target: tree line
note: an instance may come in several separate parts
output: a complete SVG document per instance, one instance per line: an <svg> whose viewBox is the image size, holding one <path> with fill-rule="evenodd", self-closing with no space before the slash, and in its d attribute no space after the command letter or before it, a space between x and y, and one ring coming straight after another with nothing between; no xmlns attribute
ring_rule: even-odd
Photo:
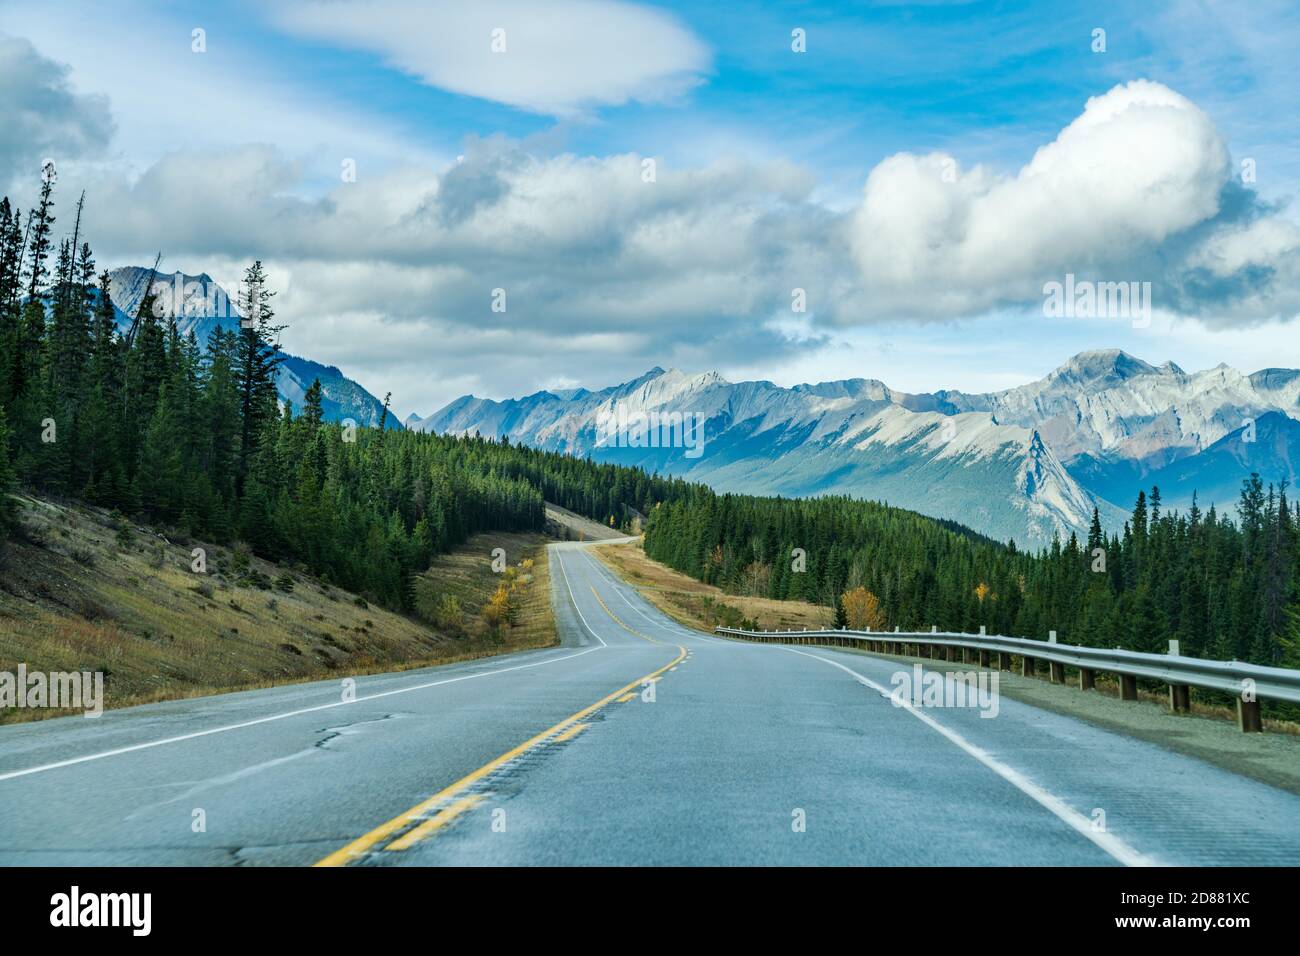
<svg viewBox="0 0 1300 956"><path fill-rule="evenodd" d="M1086 542L1075 536L1032 554L955 526L882 504L845 497L789 499L720 494L696 485L686 496L654 508L645 529L646 554L682 572L733 593L809 601L836 608L838 624L870 622L879 629L977 631L1041 639L1054 629L1062 642L1164 653L1175 639L1184 655L1300 667L1300 529L1284 487L1266 486L1254 475L1244 481L1235 520L1211 507L1205 511L1195 504L1185 513L1163 509L1158 487L1140 494L1122 531L1105 536L1095 510Z"/></svg>

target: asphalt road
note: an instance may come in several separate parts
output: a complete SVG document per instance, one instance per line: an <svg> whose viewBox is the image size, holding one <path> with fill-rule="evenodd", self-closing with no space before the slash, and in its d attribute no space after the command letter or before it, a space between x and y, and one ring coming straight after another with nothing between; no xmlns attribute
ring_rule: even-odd
<svg viewBox="0 0 1300 956"><path fill-rule="evenodd" d="M552 583L563 647L481 661L356 679L355 700L345 702L339 680L108 711L96 721L79 716L0 728L0 863L11 865L290 865L741 864L995 865L1300 864L1300 798L1158 747L1002 697L993 719L974 708L898 707L887 697L900 663L847 651L738 643L698 634L668 620L576 543L552 545Z"/></svg>

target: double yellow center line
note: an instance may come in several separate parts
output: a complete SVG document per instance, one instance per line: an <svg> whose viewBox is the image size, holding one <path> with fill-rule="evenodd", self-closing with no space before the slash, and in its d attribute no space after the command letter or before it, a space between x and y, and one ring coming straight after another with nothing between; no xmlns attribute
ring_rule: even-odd
<svg viewBox="0 0 1300 956"><path fill-rule="evenodd" d="M619 688L595 703L566 718L463 777L427 799L313 864L318 867L346 866L382 846L385 851L405 850L436 832L481 801L484 796L465 792L473 785L528 751L545 743L556 743L570 739L583 729L582 721L595 712L648 682L654 681L685 658L686 649L676 644L679 653L675 659L654 671ZM663 643L636 632L613 615L597 594L597 599L608 614L621 626L651 643Z"/></svg>
<svg viewBox="0 0 1300 956"><path fill-rule="evenodd" d="M657 640L634 629L621 620L618 616L613 613L600 596L593 585L591 588L593 595L607 615L612 619L621 627L631 633L635 636L654 644L664 644L664 642ZM679 645L679 650L683 649Z"/></svg>

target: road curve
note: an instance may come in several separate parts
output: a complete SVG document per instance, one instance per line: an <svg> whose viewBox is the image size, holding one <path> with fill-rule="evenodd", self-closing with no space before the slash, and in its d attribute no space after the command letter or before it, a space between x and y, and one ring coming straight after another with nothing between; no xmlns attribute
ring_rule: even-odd
<svg viewBox="0 0 1300 956"><path fill-rule="evenodd" d="M356 679L355 700L344 701L338 680L112 710L97 720L72 717L0 728L0 865L526 865L543 864L1192 865L1300 863L1300 797L1134 739L1002 697L992 720L973 708L898 707L888 697L899 662L841 650L744 644L701 635L666 618L593 558L587 544L551 544L553 598L563 646L474 662Z"/></svg>

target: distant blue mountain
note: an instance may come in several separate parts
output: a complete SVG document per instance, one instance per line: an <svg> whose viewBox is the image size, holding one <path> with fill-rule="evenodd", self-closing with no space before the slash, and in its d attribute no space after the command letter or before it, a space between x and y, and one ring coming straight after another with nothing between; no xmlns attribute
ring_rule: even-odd
<svg viewBox="0 0 1300 956"><path fill-rule="evenodd" d="M987 412L940 413L931 399L894 392L878 382L863 379L785 389L768 382L729 383L716 373L692 375L656 367L630 382L598 391L540 392L517 400L493 401L465 395L427 418L407 418L410 430L483 435L701 481L723 491L790 496L845 494L878 500L964 525L986 535L1037 547L1086 530L1095 506L1109 525L1123 519L1117 509L1084 493L1032 428L999 423ZM661 412L685 416L702 427L703 443L658 427L650 445L613 427L620 415L647 416Z"/></svg>
<svg viewBox="0 0 1300 956"><path fill-rule="evenodd" d="M1115 348L1082 352L1039 380L994 393L902 393L873 378L862 378L782 388L765 381L728 383L715 373L692 375L655 368L630 382L593 392L541 393L503 402L466 395L425 418L407 418L409 429L491 436L704 481L719 490L800 496L840 493L878 500L963 524L986 535L1039 546L1060 535L1085 534L1095 506L1106 528L1117 531L1139 492L1159 484L1166 503L1186 506L1195 490L1203 504L1233 505L1244 478L1257 471L1266 481L1294 480L1300 442L1300 370L1269 368L1248 375L1224 365L1190 374L1171 362L1155 366ZM686 449L602 440L601 423L621 408L636 413L673 412L702 416L708 441L693 458ZM1244 441L1243 423L1254 421L1254 442Z"/></svg>
<svg viewBox="0 0 1300 956"><path fill-rule="evenodd" d="M1243 478L1257 472L1265 483L1286 483L1294 489L1300 469L1300 422L1279 412L1268 412L1255 421L1253 440L1249 440L1248 428L1242 428L1220 439L1202 452L1149 473L1142 479L1146 486L1156 485L1160 488L1163 501L1171 505L1187 506L1195 492L1202 509L1213 503L1221 508L1230 507L1239 499Z"/></svg>

